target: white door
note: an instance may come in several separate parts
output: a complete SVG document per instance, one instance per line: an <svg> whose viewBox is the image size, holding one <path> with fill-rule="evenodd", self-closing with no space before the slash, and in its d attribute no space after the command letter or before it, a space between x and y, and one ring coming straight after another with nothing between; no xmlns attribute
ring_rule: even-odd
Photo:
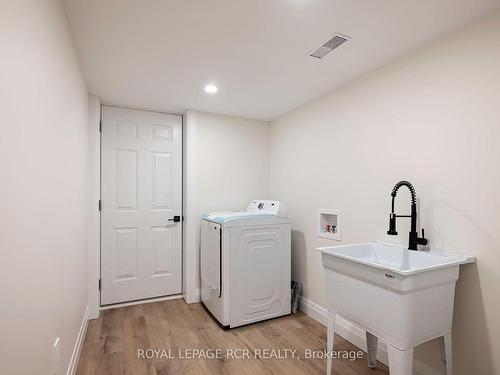
<svg viewBox="0 0 500 375"><path fill-rule="evenodd" d="M101 242L101 304L103 305L181 293L181 259L181 222L175 221L181 218L182 180L182 120L181 116L109 107L103 106L102 111Z"/></svg>

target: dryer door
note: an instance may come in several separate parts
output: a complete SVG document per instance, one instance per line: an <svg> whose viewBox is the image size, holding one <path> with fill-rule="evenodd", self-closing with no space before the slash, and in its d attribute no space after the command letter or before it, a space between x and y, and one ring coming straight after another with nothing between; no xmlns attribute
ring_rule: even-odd
<svg viewBox="0 0 500 375"><path fill-rule="evenodd" d="M230 326L234 327L291 313L290 312L290 224L276 224L278 225L243 227L235 227L231 229L230 274Z"/></svg>

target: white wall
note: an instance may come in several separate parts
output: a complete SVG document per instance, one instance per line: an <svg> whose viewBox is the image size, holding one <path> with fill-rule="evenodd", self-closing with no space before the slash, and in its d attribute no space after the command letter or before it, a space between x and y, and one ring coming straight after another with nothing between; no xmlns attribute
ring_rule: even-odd
<svg viewBox="0 0 500 375"><path fill-rule="evenodd" d="M320 257L314 247L339 244L316 238L317 208L338 208L342 209L343 243L380 239L407 242L408 227L400 220L398 238L386 236L391 188L401 178L413 182L421 201L421 222L433 248L469 254L477 256L477 265L463 267L457 288L454 321L454 374L500 374L500 205L500 13L366 76L273 122L270 135L270 198L287 202L293 225L292 252L293 278L304 282L304 297L325 306L325 288ZM417 358L432 365L439 353L427 346L417 351ZM399 212L409 212L409 198L406 192L398 195Z"/></svg>
<svg viewBox="0 0 500 375"><path fill-rule="evenodd" d="M1 179L0 188L0 249L1 255L0 294L2 298L0 310L0 374L52 374L52 344L58 335L61 339L61 361L57 374L66 373L78 333L87 305L87 222L89 214L88 187L88 97L67 26L63 9L59 1L40 0L24 1L2 1L0 15L0 111L1 117L0 160Z"/></svg>
<svg viewBox="0 0 500 375"><path fill-rule="evenodd" d="M184 263L188 268L184 273L184 288L199 289L199 222L203 212L244 209L252 199L266 199L268 194L269 168L269 127L267 122L239 118L192 111L188 111L184 116L184 211L185 218L184 235L185 256Z"/></svg>
<svg viewBox="0 0 500 375"><path fill-rule="evenodd" d="M100 271L100 214L98 207L100 196L100 134L99 130L101 114L101 105L100 98L94 95L88 95L88 102L89 136L89 176L88 180L89 186L89 206L90 212L89 221L88 244L88 297L89 319L95 319L99 317L100 299L99 287Z"/></svg>

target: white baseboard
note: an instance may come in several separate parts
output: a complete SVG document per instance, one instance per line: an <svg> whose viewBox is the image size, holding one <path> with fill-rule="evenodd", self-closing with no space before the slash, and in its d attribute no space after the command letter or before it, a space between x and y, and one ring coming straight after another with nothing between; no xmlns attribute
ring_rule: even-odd
<svg viewBox="0 0 500 375"><path fill-rule="evenodd" d="M102 306L100 308L101 311L106 310L118 308L144 304L158 302L171 300L183 298L184 297L180 294L175 294L177 295L173 295L155 298L151 298L143 300L139 300L128 302L114 304L110 305Z"/></svg>
<svg viewBox="0 0 500 375"><path fill-rule="evenodd" d="M326 327L327 325L327 310L321 306L311 301L304 297L300 297L299 310L303 311L307 315L321 324Z"/></svg>
<svg viewBox="0 0 500 375"><path fill-rule="evenodd" d="M357 347L366 352L366 340L365 331L346 320L337 316L335 320L335 333L350 342ZM326 327L327 323L327 310L323 307L301 296L300 303L300 310ZM387 353L387 348L385 343L379 341L377 353L377 359L386 365L388 364Z"/></svg>
<svg viewBox="0 0 500 375"><path fill-rule="evenodd" d="M87 330L89 318L89 309L87 305L78 334L74 347L70 360L66 374L69 375L75 375L79 359L85 336Z"/></svg>
<svg viewBox="0 0 500 375"><path fill-rule="evenodd" d="M199 288L197 289L196 289L191 293L187 293L184 295L184 299L187 304L196 303L202 302L201 301L201 293Z"/></svg>
<svg viewBox="0 0 500 375"><path fill-rule="evenodd" d="M335 333L337 334L357 347L366 352L367 347L366 340L366 334L364 330L343 318L338 316L335 318ZM327 310L323 307L301 296L299 309L307 315L321 324L326 327L327 323ZM414 375L440 375L442 373L428 366L424 363L414 359ZM379 341L377 352L377 359L388 367L387 346L384 342Z"/></svg>

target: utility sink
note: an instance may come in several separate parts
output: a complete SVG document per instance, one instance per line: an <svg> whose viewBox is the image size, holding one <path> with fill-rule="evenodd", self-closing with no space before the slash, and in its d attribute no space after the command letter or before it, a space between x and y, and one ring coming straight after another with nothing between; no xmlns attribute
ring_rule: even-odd
<svg viewBox="0 0 500 375"><path fill-rule="evenodd" d="M366 243L317 248L322 254L322 262L325 270L329 334L328 351L332 350L335 316L339 315L367 331L367 338L369 367L375 366L377 342L378 338L387 343L390 373L398 375L412 375L413 348L422 343L435 338L444 337L446 370L451 375L451 336L455 283L459 278L459 265L474 262L474 257L434 251L413 251L401 246L375 242ZM331 369L330 359L327 370Z"/></svg>
<svg viewBox="0 0 500 375"><path fill-rule="evenodd" d="M406 276L418 273L474 262L474 257L435 251L417 251L409 250L401 246L376 242L370 242L366 243L317 248L322 253L361 264L393 272L403 276Z"/></svg>

